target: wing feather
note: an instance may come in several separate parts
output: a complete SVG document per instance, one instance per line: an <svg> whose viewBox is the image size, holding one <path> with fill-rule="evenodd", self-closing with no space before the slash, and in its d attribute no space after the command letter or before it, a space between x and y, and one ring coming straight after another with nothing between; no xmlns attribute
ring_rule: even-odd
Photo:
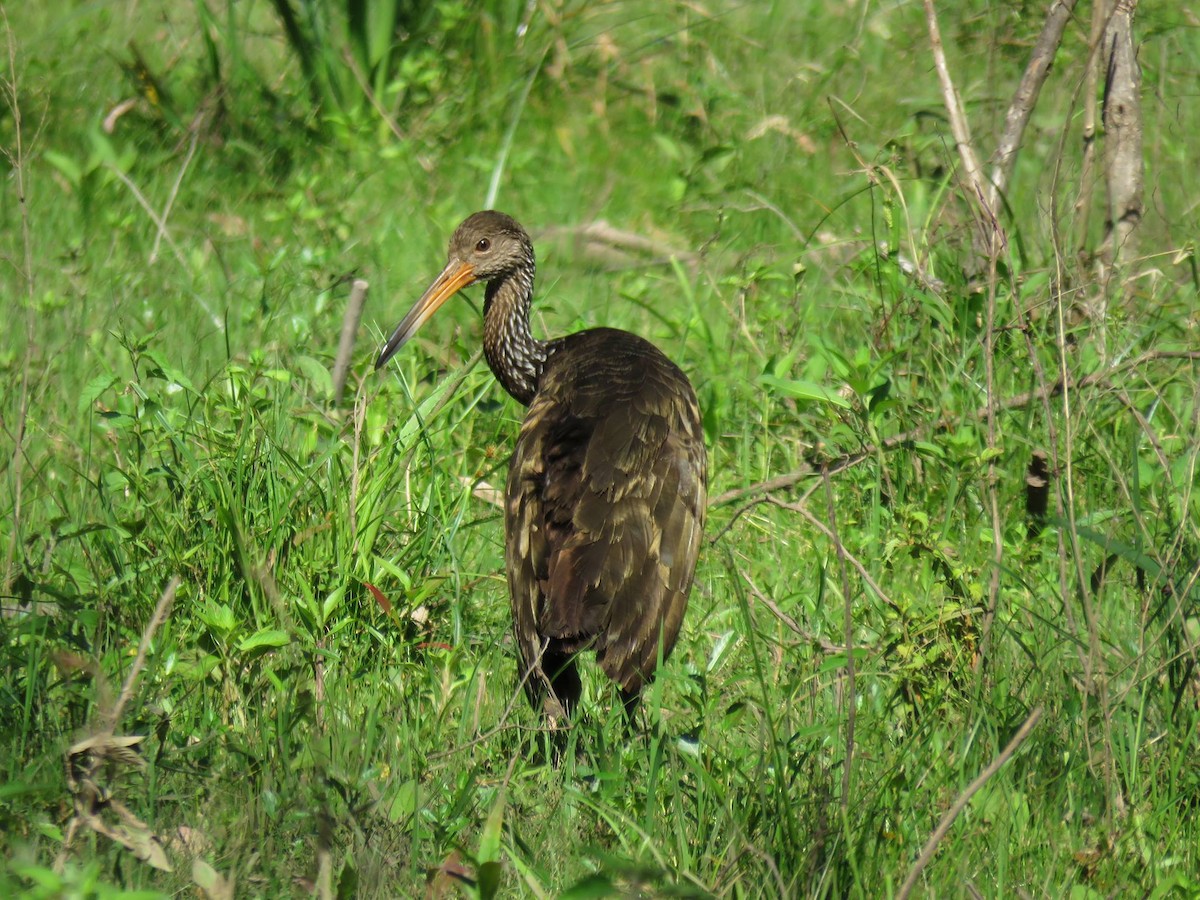
<svg viewBox="0 0 1200 900"><path fill-rule="evenodd" d="M695 395L683 373L649 343L624 332L596 328L558 341L520 432L510 467L506 509L506 559L517 641L525 671L534 666L548 641L569 653L592 645L605 672L628 693L636 693L654 672L660 653L665 660L677 639L693 577L704 520L706 497L706 458ZM538 692L538 679L529 678L531 694Z"/></svg>

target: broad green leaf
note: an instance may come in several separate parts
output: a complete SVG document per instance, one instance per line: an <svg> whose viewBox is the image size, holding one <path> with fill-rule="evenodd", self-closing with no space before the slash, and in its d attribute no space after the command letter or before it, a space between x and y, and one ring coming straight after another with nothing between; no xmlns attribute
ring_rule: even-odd
<svg viewBox="0 0 1200 900"><path fill-rule="evenodd" d="M845 409L851 409L851 404L846 400L826 387L810 382L779 378L769 375L761 375L760 382L782 394L798 399L833 405Z"/></svg>
<svg viewBox="0 0 1200 900"><path fill-rule="evenodd" d="M621 896L622 893L607 876L599 873L594 873L577 882L559 895L559 900L594 900L608 897Z"/></svg>
<svg viewBox="0 0 1200 900"><path fill-rule="evenodd" d="M291 642L291 636L286 632L279 629L264 629L242 640L238 645L238 649L243 652L267 647L280 647L285 646Z"/></svg>
<svg viewBox="0 0 1200 900"><path fill-rule="evenodd" d="M76 160L70 157L52 150L46 150L43 155L46 161L63 175L72 186L77 188L81 184L83 176L83 169Z"/></svg>
<svg viewBox="0 0 1200 900"><path fill-rule="evenodd" d="M100 396L117 383L117 378L110 374L105 374L94 377L83 387L77 403L77 410L81 415L86 413Z"/></svg>

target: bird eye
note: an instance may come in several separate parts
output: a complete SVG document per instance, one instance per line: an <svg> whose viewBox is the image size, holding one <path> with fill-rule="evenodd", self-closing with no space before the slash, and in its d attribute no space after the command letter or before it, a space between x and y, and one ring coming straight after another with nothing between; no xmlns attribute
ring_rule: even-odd
<svg viewBox="0 0 1200 900"><path fill-rule="evenodd" d="M491 248L490 240L486 238L481 238L477 243L475 247L476 251L481 253L486 252Z"/></svg>

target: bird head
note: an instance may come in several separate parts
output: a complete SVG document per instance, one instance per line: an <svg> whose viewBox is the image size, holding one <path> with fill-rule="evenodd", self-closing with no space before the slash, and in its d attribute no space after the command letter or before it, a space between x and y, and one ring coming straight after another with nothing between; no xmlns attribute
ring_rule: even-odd
<svg viewBox="0 0 1200 900"><path fill-rule="evenodd" d="M507 278L532 267L534 257L531 239L520 224L504 213L488 210L475 213L460 224L451 237L446 265L398 325L387 342L376 361L375 368L380 368L403 346L446 300L465 287L480 281L488 282Z"/></svg>

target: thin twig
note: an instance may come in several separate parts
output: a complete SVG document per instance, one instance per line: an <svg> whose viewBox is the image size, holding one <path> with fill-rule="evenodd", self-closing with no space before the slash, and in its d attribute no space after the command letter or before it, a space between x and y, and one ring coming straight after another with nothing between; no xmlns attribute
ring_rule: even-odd
<svg viewBox="0 0 1200 900"><path fill-rule="evenodd" d="M1006 115L1005 126L992 159L992 172L987 193L988 204L993 209L997 208L1002 194L1006 191L1025 129L1052 64L1067 24L1078 0L1054 0Z"/></svg>
<svg viewBox="0 0 1200 900"><path fill-rule="evenodd" d="M34 289L33 255L26 181L24 135L16 69L16 46L5 8L0 5L0 15L3 19L7 39L8 77L3 89L13 119L14 149L3 150L12 170L20 215L23 250L23 262L21 274L25 289L25 314L26 336L18 397L15 434L13 438L13 450L8 469L12 493L12 511L9 541L5 553L3 589L5 595L11 595L14 581L17 549L22 540L24 454L30 403L30 385L33 378L33 357L36 341L36 316L33 305Z"/></svg>
<svg viewBox="0 0 1200 900"><path fill-rule="evenodd" d="M1152 350L1134 358L1073 380L1067 375L1033 390L1014 395L998 402L984 404L967 417L981 422L993 412L1011 412L1037 402L1044 403L1063 392L1065 385L1072 390L1112 385L1110 380L1117 374L1157 361L1180 360L1200 361L1200 351L1180 351ZM922 440L963 420L962 416L944 416L931 424L899 433L857 452L840 456L826 463L824 469L833 475L876 457L879 451L890 451L916 440ZM816 474L816 468L806 461L796 470L739 488L730 489L709 499L710 508L747 500L746 506L736 511L735 518L764 500L761 496L776 491L785 490ZM727 530L728 526L709 540L713 542Z"/></svg>
<svg viewBox="0 0 1200 900"><path fill-rule="evenodd" d="M188 264L181 250L170 235L165 222L138 187L119 167L111 163L106 163L107 167L130 191L138 203L152 220L158 232L166 241L181 268L188 271Z"/></svg>
<svg viewBox="0 0 1200 900"><path fill-rule="evenodd" d="M808 643L816 644L825 654L834 655L846 652L846 648L835 645L825 637L812 634L801 627L797 621L783 610L755 584L749 573L739 567L735 569L754 597L765 606L787 627Z"/></svg>
<svg viewBox="0 0 1200 900"><path fill-rule="evenodd" d="M853 566L873 592L884 602L898 612L902 609L882 588L856 556L842 547L846 560ZM791 503L769 496L768 501L777 507L798 513L830 540L840 544L834 532L816 517L801 503Z"/></svg>
<svg viewBox="0 0 1200 900"><path fill-rule="evenodd" d="M191 139L183 162L173 184L160 218L157 223L158 225L151 253L148 261L151 266L157 261L159 248L162 238L167 237L166 230L166 223L169 217L181 186L184 176L193 158L198 143L200 132L200 124L196 123L192 130Z"/></svg>
<svg viewBox="0 0 1200 900"><path fill-rule="evenodd" d="M407 142L408 138L400 127L394 116L384 109L370 85L358 61L347 47L343 52L343 62L350 70L363 94L394 136L400 142Z"/></svg>
<svg viewBox="0 0 1200 900"><path fill-rule="evenodd" d="M963 166L967 182L972 191L986 208L988 218L995 219L992 208L987 202L988 190L979 161L974 149L966 116L959 95L951 77L941 37L936 11L932 0L924 0L924 4L932 54L943 95L943 99L958 153Z"/></svg>
<svg viewBox="0 0 1200 900"><path fill-rule="evenodd" d="M844 707L846 711L845 756L842 770L841 803L844 816L849 809L852 785L852 765L854 754L857 704L856 699L856 670L854 657L853 626L853 600L847 566L849 555L837 531L836 507L830 478L827 471L822 471L822 477L830 526L827 532L834 544L838 560L843 598L843 625L845 648L845 678Z"/></svg>
<svg viewBox="0 0 1200 900"><path fill-rule="evenodd" d="M740 500L775 491L789 488L813 475L816 471L812 465L804 463L801 467L791 472L740 488L728 490L710 499L709 507L726 505Z"/></svg>
<svg viewBox="0 0 1200 900"><path fill-rule="evenodd" d="M1038 706L1030 714L1009 742L984 770L959 796L943 816L937 827L926 842L917 860L897 895L898 900L905 900L913 891L921 873L931 860L938 846L949 830L955 820L972 798L1003 766L1029 736L1042 714L1042 707Z"/></svg>
<svg viewBox="0 0 1200 900"><path fill-rule="evenodd" d="M369 285L364 279L354 279L343 317L342 326L333 373L333 403L335 407L341 403L348 374L350 361L352 355Z"/></svg>
<svg viewBox="0 0 1200 900"><path fill-rule="evenodd" d="M118 166L107 162L106 167L129 189L138 203L145 211L172 250L177 262L184 271L191 271L181 250L170 235L164 219L153 209L148 200L135 183ZM193 297L218 330L224 331L224 323L200 294L196 293Z"/></svg>
<svg viewBox="0 0 1200 900"><path fill-rule="evenodd" d="M181 581L177 575L172 577L159 600L152 616L143 630L136 657L123 685L119 695L111 710L101 716L101 726L104 731L111 733L119 722L125 706L131 698L137 680L144 666L149 647L158 628L166 619Z"/></svg>
<svg viewBox="0 0 1200 900"><path fill-rule="evenodd" d="M533 664L526 666L520 681L511 694L507 703L497 720L497 724L486 732L467 742L453 746L445 750L429 753L428 760L433 761L451 756L477 745L488 742L496 735L506 731L514 730L527 733L553 733L563 730L555 726L531 727L508 721L515 707L525 693L526 684L531 678L536 677L536 671L540 672L540 654Z"/></svg>
<svg viewBox="0 0 1200 900"><path fill-rule="evenodd" d="M1000 513L998 460L997 411L991 400L996 394L995 361L997 287L998 276L997 254L989 256L987 287L986 324L983 337L983 351L985 370L985 391L989 400L985 416L985 427L988 455L986 466L987 477L984 487L991 524L993 552L987 606L983 616L979 654L981 669L990 659L992 627L999 607L1001 574L1004 561L1004 532Z"/></svg>

